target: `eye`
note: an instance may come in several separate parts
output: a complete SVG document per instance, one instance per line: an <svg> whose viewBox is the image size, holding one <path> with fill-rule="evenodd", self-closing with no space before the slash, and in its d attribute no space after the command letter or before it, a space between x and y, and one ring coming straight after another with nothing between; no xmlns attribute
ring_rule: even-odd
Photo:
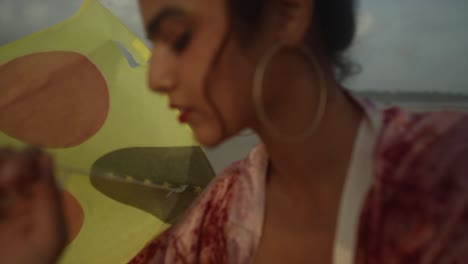
<svg viewBox="0 0 468 264"><path fill-rule="evenodd" d="M173 43L172 46L173 50L177 53L182 53L187 47L190 42L192 36L192 32L191 30L187 30L181 34Z"/></svg>
<svg viewBox="0 0 468 264"><path fill-rule="evenodd" d="M176 17L166 18L161 24L160 29L156 37L169 45L173 52L179 54L183 52L187 47L193 35L193 26L186 16L177 16Z"/></svg>

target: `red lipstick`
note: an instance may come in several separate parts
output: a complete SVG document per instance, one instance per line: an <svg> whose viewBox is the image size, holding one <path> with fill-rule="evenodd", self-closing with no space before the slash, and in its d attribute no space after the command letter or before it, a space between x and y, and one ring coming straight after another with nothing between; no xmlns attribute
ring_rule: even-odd
<svg viewBox="0 0 468 264"><path fill-rule="evenodd" d="M183 110L179 116L179 122L182 123L186 123L188 120L188 118L191 112L190 110L184 110L184 112Z"/></svg>

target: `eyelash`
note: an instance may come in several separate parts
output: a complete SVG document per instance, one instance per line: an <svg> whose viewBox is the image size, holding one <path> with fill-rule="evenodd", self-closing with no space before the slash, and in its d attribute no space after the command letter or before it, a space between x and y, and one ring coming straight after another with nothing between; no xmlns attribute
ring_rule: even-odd
<svg viewBox="0 0 468 264"><path fill-rule="evenodd" d="M181 53L185 50L190 42L192 35L192 34L191 30L187 30L179 37L177 39L173 44L172 47L175 52L180 54Z"/></svg>

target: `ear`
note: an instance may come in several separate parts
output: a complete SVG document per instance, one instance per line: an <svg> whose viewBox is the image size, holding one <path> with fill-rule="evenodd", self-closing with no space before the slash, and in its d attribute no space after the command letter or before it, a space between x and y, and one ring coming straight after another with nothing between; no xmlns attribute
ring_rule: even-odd
<svg viewBox="0 0 468 264"><path fill-rule="evenodd" d="M279 41L286 45L295 46L301 45L310 29L311 23L314 18L313 17L315 6L315 0L277 0L273 10L275 25L275 29Z"/></svg>

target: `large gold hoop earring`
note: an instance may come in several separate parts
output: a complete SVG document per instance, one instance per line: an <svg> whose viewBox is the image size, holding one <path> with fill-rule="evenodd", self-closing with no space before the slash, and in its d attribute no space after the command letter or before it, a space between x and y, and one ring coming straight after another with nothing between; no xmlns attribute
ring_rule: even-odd
<svg viewBox="0 0 468 264"><path fill-rule="evenodd" d="M272 134L276 140L289 142L291 143L303 141L311 136L316 130L324 117L327 100L327 91L326 91L324 75L319 63L315 57L309 49L303 46L298 49L305 55L313 67L318 77L318 82L320 91L319 100L315 117L310 127L306 129L304 133L294 136L282 134L269 119L263 106L263 101L262 97L264 77L266 70L266 68L272 59L285 45L278 44L269 49L257 66L254 76L253 91L253 97L255 110L259 119Z"/></svg>

